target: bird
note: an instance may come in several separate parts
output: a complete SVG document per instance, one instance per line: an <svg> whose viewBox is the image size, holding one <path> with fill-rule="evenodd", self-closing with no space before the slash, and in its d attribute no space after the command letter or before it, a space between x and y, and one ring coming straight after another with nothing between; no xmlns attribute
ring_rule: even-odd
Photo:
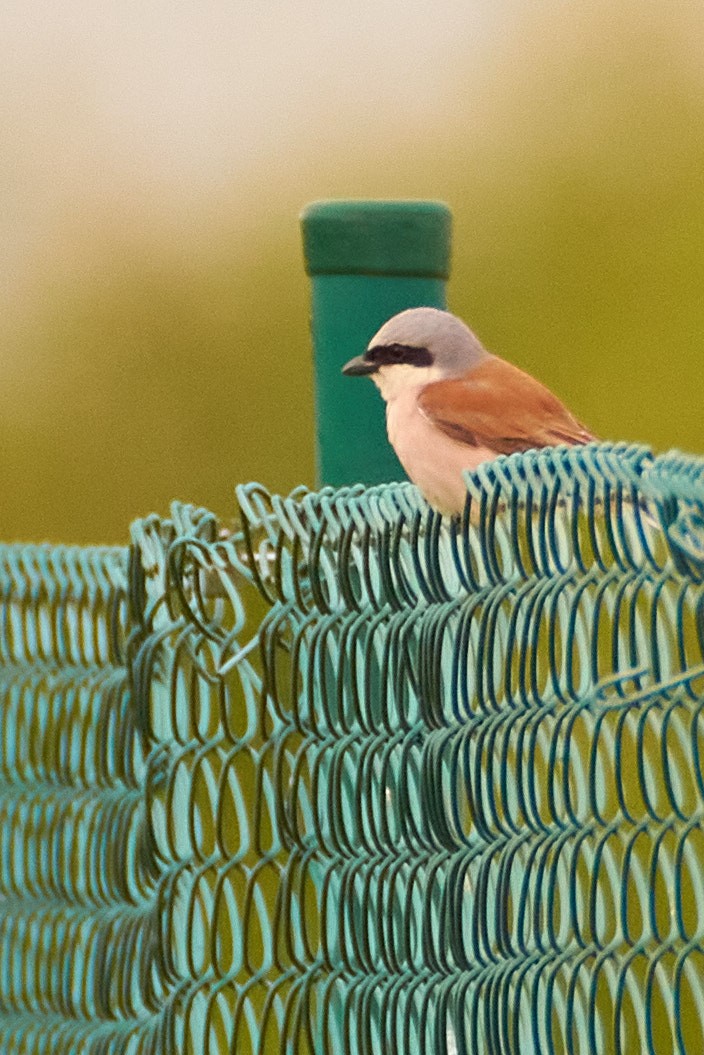
<svg viewBox="0 0 704 1055"><path fill-rule="evenodd" d="M467 492L462 473L500 455L563 444L580 445L597 439L548 388L524 371L485 349L476 335L460 318L442 309L416 306L393 316L375 334L364 353L348 361L341 369L346 376L367 376L375 383L386 404L387 436L408 476L435 510L447 516L463 513Z"/></svg>

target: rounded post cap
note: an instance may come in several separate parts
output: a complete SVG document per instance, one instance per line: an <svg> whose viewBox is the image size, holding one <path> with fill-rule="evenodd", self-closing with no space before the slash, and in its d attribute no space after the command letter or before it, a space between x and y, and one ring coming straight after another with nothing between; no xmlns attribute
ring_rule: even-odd
<svg viewBox="0 0 704 1055"><path fill-rule="evenodd" d="M306 269L309 275L348 274L390 276L413 276L448 279L450 270L452 213L443 202L418 200L354 200L350 201L333 200L310 203L302 212L301 219Z"/></svg>

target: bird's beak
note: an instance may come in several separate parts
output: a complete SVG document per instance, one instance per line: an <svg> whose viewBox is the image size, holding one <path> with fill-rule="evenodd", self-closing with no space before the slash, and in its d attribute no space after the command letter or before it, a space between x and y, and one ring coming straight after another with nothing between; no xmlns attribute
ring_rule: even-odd
<svg viewBox="0 0 704 1055"><path fill-rule="evenodd" d="M378 368L377 364L367 360L362 356L357 356L346 363L342 368L343 375L352 376L359 376L368 375L374 373Z"/></svg>

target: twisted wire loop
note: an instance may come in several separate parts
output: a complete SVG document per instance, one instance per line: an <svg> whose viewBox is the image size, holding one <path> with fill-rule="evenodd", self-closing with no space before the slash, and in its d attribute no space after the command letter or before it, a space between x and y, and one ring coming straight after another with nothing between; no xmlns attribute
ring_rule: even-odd
<svg viewBox="0 0 704 1055"><path fill-rule="evenodd" d="M147 518L133 524L131 553L10 547L0 551L3 726L0 738L0 873L5 912L0 920L0 1051L124 1055L343 1055L513 1055L700 1054L704 1049L704 778L699 756L704 748L704 464L677 454L656 458L643 447L594 445L500 458L468 476L464 517L443 521L409 484L272 495L256 484L238 488L239 521L229 532L206 510L174 503L169 519Z"/></svg>
<svg viewBox="0 0 704 1055"><path fill-rule="evenodd" d="M258 656L259 628L267 607L254 585L249 556L239 535L225 534L209 512L175 503L168 522L153 517L133 525L130 576L130 605L134 628L129 644L130 666L136 709L150 745L145 785L151 849L158 872L156 891L158 938L154 951L160 998L158 1035L164 1052L203 1054L278 1051L278 1038L299 992L299 979L288 956L273 940L282 885L287 866L275 811L280 768L286 766L284 724L262 693L261 663Z"/></svg>

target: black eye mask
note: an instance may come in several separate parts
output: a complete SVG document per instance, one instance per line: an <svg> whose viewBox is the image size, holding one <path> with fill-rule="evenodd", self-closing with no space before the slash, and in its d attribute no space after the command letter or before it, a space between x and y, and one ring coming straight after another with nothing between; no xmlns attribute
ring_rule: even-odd
<svg viewBox="0 0 704 1055"><path fill-rule="evenodd" d="M395 343L385 345L377 345L367 350L363 355L363 359L376 367L401 363L421 367L431 366L433 362L433 357L428 348Z"/></svg>

